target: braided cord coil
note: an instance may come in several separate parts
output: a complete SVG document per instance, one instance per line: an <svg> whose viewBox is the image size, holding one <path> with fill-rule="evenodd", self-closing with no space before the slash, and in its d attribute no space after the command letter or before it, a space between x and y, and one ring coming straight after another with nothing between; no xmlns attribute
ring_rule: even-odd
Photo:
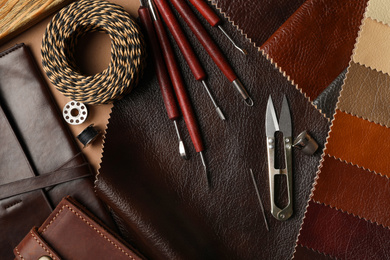
<svg viewBox="0 0 390 260"><path fill-rule="evenodd" d="M42 41L41 55L43 68L52 84L62 93L73 100L89 104L105 104L121 98L132 90L142 75L143 68L145 64L145 47L142 35L138 26L131 16L121 7L115 4L100 0L83 0L73 3L66 7L56 14L48 25ZM109 66L103 71L92 76L83 75L74 60L75 47L79 38L89 32L102 31L107 33L111 39L111 60Z"/></svg>

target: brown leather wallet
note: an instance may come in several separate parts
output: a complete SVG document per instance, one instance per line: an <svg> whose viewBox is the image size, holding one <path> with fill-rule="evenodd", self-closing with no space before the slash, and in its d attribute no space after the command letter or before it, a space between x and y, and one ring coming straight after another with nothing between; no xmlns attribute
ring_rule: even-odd
<svg viewBox="0 0 390 260"><path fill-rule="evenodd" d="M67 259L97 259L101 260L108 259L125 260L123 259L138 260L143 259L143 257L118 237L93 215L75 200L70 197L65 197L59 204L46 220L39 228L35 227L30 231L14 250L15 257L19 260L25 260L48 259L52 260Z"/></svg>
<svg viewBox="0 0 390 260"><path fill-rule="evenodd" d="M115 227L109 213L105 207L95 195L93 188L93 177L89 166L81 153L62 118L47 86L44 82L40 73L27 47L23 44L19 44L8 50L0 53L0 196L0 259L13 259L12 250L33 225L39 226L47 217L64 196L71 195L90 208L98 217L113 228Z"/></svg>

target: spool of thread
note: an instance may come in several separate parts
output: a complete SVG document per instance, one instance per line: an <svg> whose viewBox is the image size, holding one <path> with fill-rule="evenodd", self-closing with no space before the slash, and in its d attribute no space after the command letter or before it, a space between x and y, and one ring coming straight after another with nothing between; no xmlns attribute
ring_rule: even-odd
<svg viewBox="0 0 390 260"><path fill-rule="evenodd" d="M52 84L62 93L73 100L87 104L105 104L121 98L132 90L141 76L145 63L145 49L143 37L138 26L132 17L121 6L102 0L80 0L69 5L56 14L48 25L42 41L41 55L43 68ZM78 39L87 33L95 31L102 31L107 33L111 39L111 60L107 69L93 76L83 75L75 62L74 55Z"/></svg>
<svg viewBox="0 0 390 260"><path fill-rule="evenodd" d="M92 143L98 136L101 133L93 126L95 125L91 124L78 135L77 138L83 145L85 147L86 147Z"/></svg>

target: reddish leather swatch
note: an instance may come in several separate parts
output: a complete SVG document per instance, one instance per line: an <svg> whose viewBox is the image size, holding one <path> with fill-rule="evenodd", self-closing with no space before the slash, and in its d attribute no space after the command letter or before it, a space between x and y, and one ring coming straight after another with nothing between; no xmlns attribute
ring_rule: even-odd
<svg viewBox="0 0 390 260"><path fill-rule="evenodd" d="M298 244L304 246L311 248L340 259L362 259L379 260L388 259L388 248L390 248L390 230L364 220L320 204L310 201L309 206L304 221L301 232L298 239ZM295 255L294 259L306 259L297 257L300 255Z"/></svg>
<svg viewBox="0 0 390 260"><path fill-rule="evenodd" d="M390 181L387 177L379 176L379 175L346 163L332 157L326 155L320 169L321 171L315 189L313 200L332 206L377 223L390 227L390 219L388 213L388 205L390 205Z"/></svg>
<svg viewBox="0 0 390 260"><path fill-rule="evenodd" d="M267 54L294 82L312 100L318 96L348 65L366 5L367 0L308 0L263 44L261 48L266 56Z"/></svg>
<svg viewBox="0 0 390 260"><path fill-rule="evenodd" d="M351 115L336 109L335 119L331 128L325 153L340 159L376 172L390 177L390 165L388 162L388 156L390 153L390 146L385 144L390 144L390 132L388 128Z"/></svg>
<svg viewBox="0 0 390 260"><path fill-rule="evenodd" d="M308 260L314 260L312 259L319 260L324 260L335 259L331 257L315 251L312 249L305 247L301 245L297 245L295 254L293 259Z"/></svg>

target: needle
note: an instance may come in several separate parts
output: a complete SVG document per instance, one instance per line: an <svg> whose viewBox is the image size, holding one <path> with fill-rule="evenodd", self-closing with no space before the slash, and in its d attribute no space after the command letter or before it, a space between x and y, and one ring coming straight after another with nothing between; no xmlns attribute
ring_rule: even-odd
<svg viewBox="0 0 390 260"><path fill-rule="evenodd" d="M255 179L252 169L250 169L251 176L256 192L259 202L260 206L263 216L265 224L267 231L269 231L269 228L268 223L266 218L264 209L262 201L260 195Z"/></svg>
<svg viewBox="0 0 390 260"><path fill-rule="evenodd" d="M222 27L220 24L222 23L221 19L219 17L205 1L201 0L189 0L192 4L202 15L208 22L212 27L216 27L217 26L233 45L233 46L243 54L246 55L248 54L246 50L238 46Z"/></svg>
<svg viewBox="0 0 390 260"><path fill-rule="evenodd" d="M154 30L152 20L149 13L148 8L145 7L142 0L140 0L141 6L138 11L141 22L148 36L151 47L152 53L154 60L154 64L156 71L159 84L165 106L169 119L173 121L175 128L179 141L179 152L182 158L187 159L187 155L176 121L180 116L179 110L176 103L175 98L170 79L169 78L165 64L162 57L160 47L158 46L156 34Z"/></svg>

